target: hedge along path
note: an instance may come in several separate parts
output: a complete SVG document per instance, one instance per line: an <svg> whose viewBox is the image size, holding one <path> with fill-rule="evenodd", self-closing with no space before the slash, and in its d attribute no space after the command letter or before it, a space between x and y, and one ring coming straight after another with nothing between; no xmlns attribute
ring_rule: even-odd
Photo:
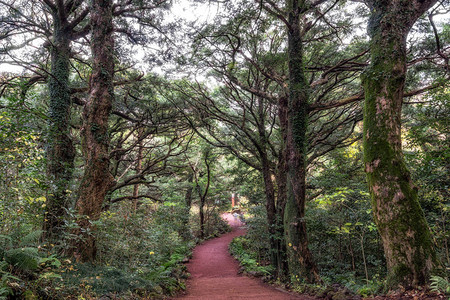
<svg viewBox="0 0 450 300"><path fill-rule="evenodd" d="M265 299L282 300L290 299L311 300L311 297L293 295L288 293L263 284L259 279L251 278L238 274L239 264L228 252L228 246L234 237L240 236L245 234L245 230L238 218L234 218L231 214L224 214L223 218L229 223L233 230L229 233L225 234L218 238L207 241L196 247L193 253L193 257L187 265L188 270L191 276L187 283L187 293L175 299L206 299L210 300L233 299Z"/></svg>

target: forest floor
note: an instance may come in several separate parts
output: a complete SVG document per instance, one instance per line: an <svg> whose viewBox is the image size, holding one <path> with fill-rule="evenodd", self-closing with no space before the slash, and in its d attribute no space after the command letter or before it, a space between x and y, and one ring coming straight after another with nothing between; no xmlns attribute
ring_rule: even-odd
<svg viewBox="0 0 450 300"><path fill-rule="evenodd" d="M232 239L245 234L245 229L239 219L234 217L230 214L224 214L223 217L229 224L232 228L232 231L217 238L207 241L196 247L193 253L193 257L187 265L188 271L191 275L190 279L187 282L187 293L176 298L177 299L196 299L200 300L205 299L211 300L232 299L260 299L285 300L289 299L310 300L315 299L308 296L300 296L286 292L264 284L259 279L246 277L238 274L239 266L238 262L229 254L228 246Z"/></svg>

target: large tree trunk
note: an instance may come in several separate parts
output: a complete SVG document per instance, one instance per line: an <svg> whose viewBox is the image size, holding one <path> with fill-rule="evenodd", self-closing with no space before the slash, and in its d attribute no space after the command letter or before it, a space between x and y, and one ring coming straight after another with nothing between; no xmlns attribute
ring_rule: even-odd
<svg viewBox="0 0 450 300"><path fill-rule="evenodd" d="M46 213L43 224L43 238L47 240L55 242L61 238L66 210L70 205L68 198L68 194L69 184L72 177L73 167L75 152L72 141L70 137L70 119L71 99L69 87L70 60L70 38L66 29L68 25L66 19L61 19L56 9L53 13L54 28L52 44L49 46L51 58L51 74L48 85L50 98L49 107L49 113L48 134L46 154L47 158L47 172L49 184L49 189L47 194Z"/></svg>
<svg viewBox="0 0 450 300"><path fill-rule="evenodd" d="M309 87L304 74L302 43L300 24L300 16L305 7L305 2L302 0L287 0L287 8L289 13L288 20L290 26L288 26L288 50L289 80L288 119L286 151L287 159L287 200L285 212L285 228L289 267L291 275L296 275L310 282L320 282L320 277L318 271L308 247L308 243L306 225L304 218L305 213L306 191L306 146L307 142L306 135L308 120L308 91Z"/></svg>
<svg viewBox="0 0 450 300"><path fill-rule="evenodd" d="M420 286L426 282L436 261L434 247L429 229L417 196L417 188L412 182L404 161L401 146L401 109L406 73L406 37L412 25L437 0L419 1L392 0L370 1L372 12L369 23L369 33L371 37L371 62L363 77L365 96L364 121L364 161L372 202L374 218L383 243L388 269L387 289L394 289L398 287Z"/></svg>
<svg viewBox="0 0 450 300"><path fill-rule="evenodd" d="M113 185L114 180L109 170L109 145L108 122L113 99L114 47L112 17L112 1L106 0L93 0L91 14L92 31L91 44L93 59L93 68L90 80L89 96L83 113L82 146L85 162L84 176L81 182L77 207L79 214L83 216L78 223L81 229L82 237L76 250L82 261L92 261L96 255L96 249L94 229L91 222L99 218L104 200L107 193Z"/></svg>

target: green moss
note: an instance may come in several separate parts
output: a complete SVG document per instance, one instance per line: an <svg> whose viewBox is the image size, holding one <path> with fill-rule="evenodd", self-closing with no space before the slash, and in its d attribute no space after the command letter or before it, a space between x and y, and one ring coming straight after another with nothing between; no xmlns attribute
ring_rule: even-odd
<svg viewBox="0 0 450 300"><path fill-rule="evenodd" d="M400 96L403 88L405 79L406 61L405 29L407 22L402 23L395 18L402 17L408 18L409 11L405 9L399 17L375 7L372 13L369 31L372 37L371 46L371 64L362 77L365 94L364 119L364 159L375 219L379 231L386 251L389 270L387 288L391 289L401 285L422 284L426 281L429 274L429 260L435 262L435 256L431 236L422 210L418 201L417 190L412 184L409 172L405 164L402 153L400 132L392 133L393 128L400 129L401 107L402 100ZM392 27L387 27L388 22Z"/></svg>

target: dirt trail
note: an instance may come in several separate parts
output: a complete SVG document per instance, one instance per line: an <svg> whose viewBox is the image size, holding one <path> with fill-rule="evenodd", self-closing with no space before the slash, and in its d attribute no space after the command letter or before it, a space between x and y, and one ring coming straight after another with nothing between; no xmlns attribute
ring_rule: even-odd
<svg viewBox="0 0 450 300"><path fill-rule="evenodd" d="M205 242L195 248L192 258L187 266L191 276L187 283L187 294L175 299L208 299L212 300L219 299L265 299L280 300L293 299L308 300L313 299L308 297L301 297L284 292L263 284L260 280L240 275L238 275L238 270L239 266L237 262L228 252L228 245L234 237L245 234L245 229L241 228L242 224L239 219L235 218L230 214L225 214L224 217L233 228L232 232L225 234L220 237Z"/></svg>

